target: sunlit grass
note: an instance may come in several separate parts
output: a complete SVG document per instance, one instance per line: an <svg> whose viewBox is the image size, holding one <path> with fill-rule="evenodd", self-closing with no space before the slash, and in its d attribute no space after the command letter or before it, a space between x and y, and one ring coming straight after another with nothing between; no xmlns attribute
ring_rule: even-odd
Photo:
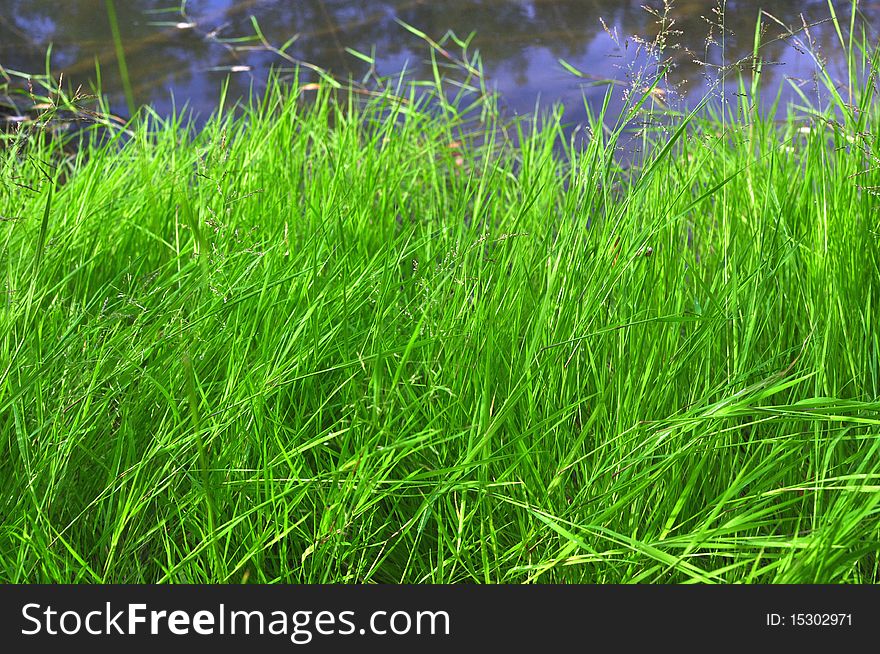
<svg viewBox="0 0 880 654"><path fill-rule="evenodd" d="M302 102L303 89L276 84L239 114L216 116L196 135L177 118L136 121L114 138L84 143L60 160L58 140L26 139L2 150L0 205L0 579L17 582L877 582L880 541L880 248L878 242L880 117L871 77L824 107L789 111L782 124L759 117L750 104L677 119L658 135L645 163L624 175L613 161L623 125L603 130L604 114L595 117L589 147L563 151L559 113L508 141L490 109L476 127L452 104L382 93L364 103L334 103L331 91Z"/></svg>

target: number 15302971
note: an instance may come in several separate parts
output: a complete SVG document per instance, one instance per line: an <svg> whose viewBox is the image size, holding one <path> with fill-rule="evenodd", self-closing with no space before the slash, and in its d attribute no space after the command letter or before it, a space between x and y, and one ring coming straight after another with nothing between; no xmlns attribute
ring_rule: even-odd
<svg viewBox="0 0 880 654"><path fill-rule="evenodd" d="M789 614L767 613L765 617L767 626L772 627L845 627L853 625L852 613L793 613Z"/></svg>

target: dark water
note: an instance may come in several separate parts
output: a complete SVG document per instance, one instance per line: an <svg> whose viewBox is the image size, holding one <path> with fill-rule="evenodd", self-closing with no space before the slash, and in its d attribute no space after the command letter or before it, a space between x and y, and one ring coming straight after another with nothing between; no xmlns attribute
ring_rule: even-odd
<svg viewBox="0 0 880 654"><path fill-rule="evenodd" d="M677 0L667 17L674 21L661 53L651 53L637 38L650 42L658 36L658 17L641 5L663 12L663 0L614 1L610 0L456 1L401 0L386 2L342 0L190 0L174 9L175 0L114 0L136 103L150 103L162 114L185 102L203 117L215 106L220 82L231 74L233 95L246 95L252 86L259 89L269 65L290 65L254 40L253 16L269 42L278 46L296 36L288 52L292 57L321 66L340 78L365 76L370 66L347 51L375 52L377 74L393 75L405 66L417 77L429 75L426 44L394 21L399 18L439 41L449 30L463 38L474 32L471 49L480 53L488 83L500 92L505 106L512 112L531 112L537 102L564 102L570 121L584 118L583 95L592 103L600 102L606 87L589 85L565 70L559 62L561 58L593 77L619 80L618 104L626 87L638 86L638 75L651 73L659 59L672 57L666 96L658 99L685 106L717 79L717 67L750 55L759 7L798 32L797 39L777 39L785 30L767 17L763 58L774 63L765 70L772 86L799 84L809 91L815 62L803 49L818 51L833 66L840 63L841 48L828 21L829 12L826 0L798 2L720 0L724 16L714 10L718 3ZM0 0L0 67L32 73L44 71L47 48L52 45L51 68L73 84L89 84L99 63L104 86L120 115L127 113L104 0ZM880 0L861 0L857 8L876 43L880 14ZM845 22L849 21L850 1L832 2Z"/></svg>

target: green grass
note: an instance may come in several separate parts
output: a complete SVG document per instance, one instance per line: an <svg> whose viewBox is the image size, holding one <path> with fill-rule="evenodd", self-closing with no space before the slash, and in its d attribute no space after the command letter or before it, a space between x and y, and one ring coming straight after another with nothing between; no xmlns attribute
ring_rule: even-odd
<svg viewBox="0 0 880 654"><path fill-rule="evenodd" d="M472 111L386 92L357 104L276 83L237 114L218 114L197 134L176 118L137 120L111 138L81 141L75 155L63 154L59 139L13 139L0 153L0 579L9 582L880 582L880 218L880 116L871 78L831 96L827 108L789 108L781 122L759 117L751 106L757 84L737 108L673 118L669 129L645 136L654 143L645 162L625 175L613 161L625 122L603 130L610 116L595 115L591 145L560 155L560 112L507 139L489 98ZM854 63L872 53L850 48ZM464 122L481 109L483 122Z"/></svg>

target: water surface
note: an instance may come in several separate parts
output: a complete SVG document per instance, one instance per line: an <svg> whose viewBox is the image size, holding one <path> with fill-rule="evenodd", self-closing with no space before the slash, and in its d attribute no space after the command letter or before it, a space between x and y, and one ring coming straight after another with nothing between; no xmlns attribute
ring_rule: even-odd
<svg viewBox="0 0 880 654"><path fill-rule="evenodd" d="M246 95L252 86L259 89L269 67L288 64L253 40L255 19L267 40L277 47L294 38L287 52L294 58L318 65L340 78L362 78L371 67L350 52L375 53L377 75L392 75L406 66L415 77L429 75L426 44L395 22L399 19L440 40L450 30L462 38L474 33L470 48L480 53L488 83L499 91L509 112L531 112L537 103L564 102L567 120L584 120L583 95L595 106L607 88L586 83L592 79L612 78L621 82L614 102L620 104L625 88L639 85L638 77L655 70L658 58L672 57L665 102L687 105L718 78L718 66L749 57L760 7L797 33L797 39L779 39L785 30L767 16L763 51L769 83L790 97L791 83L809 89L816 64L805 48L818 52L833 65L839 64L842 50L829 23L827 0L788 2L733 0L720 3L678 0L666 17L668 35L662 53L652 57L641 42L656 40L664 2L647 0L500 0L431 2L424 0L369 1L359 0L191 0L169 10L170 0L115 1L136 103L149 103L164 115L185 102L203 117L215 107L220 81L232 75L231 95ZM126 109L104 0L0 0L0 67L33 73L43 71L49 46L53 72L64 73L69 83L90 85L99 64L104 91L109 93L115 110L124 115ZM880 0L861 0L857 9L872 30L880 24ZM561 58L591 77L580 80L562 67ZM848 21L850 1L834 1L837 11Z"/></svg>

